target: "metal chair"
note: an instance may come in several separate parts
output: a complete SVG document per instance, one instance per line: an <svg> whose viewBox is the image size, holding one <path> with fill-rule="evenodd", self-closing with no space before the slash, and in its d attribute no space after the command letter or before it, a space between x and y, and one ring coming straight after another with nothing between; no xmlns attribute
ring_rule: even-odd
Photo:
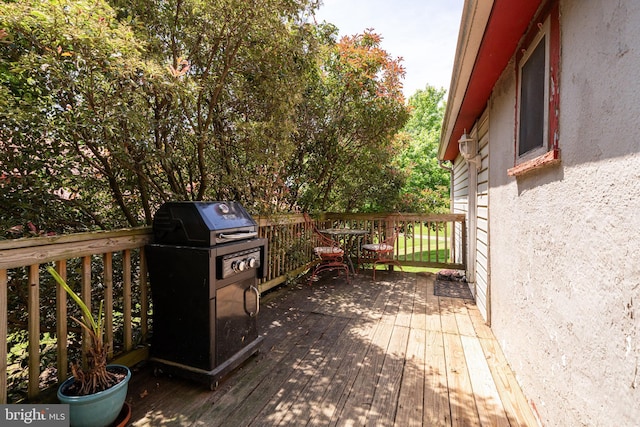
<svg viewBox="0 0 640 427"><path fill-rule="evenodd" d="M321 271L330 271L334 270L345 271L347 282L349 282L349 270L348 266L344 261L345 252L338 242L330 238L318 230L314 222L306 211L304 214L305 222L308 228L313 230L314 240L314 254L318 257L318 261L309 279L309 285L314 280Z"/></svg>
<svg viewBox="0 0 640 427"><path fill-rule="evenodd" d="M383 235L382 231L378 236L376 243L366 243L361 246L361 257L358 262L358 264L371 263L373 271L373 279L375 282L376 272L376 266L380 264L399 267L403 271L402 266L398 260L394 259L394 249L398 234L397 230L391 220L387 219Z"/></svg>

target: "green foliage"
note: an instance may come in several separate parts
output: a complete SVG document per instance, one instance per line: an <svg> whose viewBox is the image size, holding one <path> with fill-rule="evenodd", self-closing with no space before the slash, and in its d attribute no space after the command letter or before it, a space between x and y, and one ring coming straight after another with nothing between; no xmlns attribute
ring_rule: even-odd
<svg viewBox="0 0 640 427"><path fill-rule="evenodd" d="M187 1L163 7L164 2L135 2L129 13L140 20L138 36L150 42L149 54L167 66L169 80L160 90L155 86L150 94L149 106L160 125L154 129L152 145L157 147L156 182L163 182L161 199L238 199L253 211L262 212L274 209L286 195L284 166L294 146L290 135L295 131L295 106L301 97L303 71L310 61L305 57L306 26L296 19L308 2L281 0L250 1L226 0L222 1Z"/></svg>
<svg viewBox="0 0 640 427"><path fill-rule="evenodd" d="M24 329L13 333L9 333L7 339L7 385L8 383L7 402L12 403L23 401L27 398L28 380L28 359L26 356L28 353L28 333ZM56 338L46 331L41 336L39 345L41 366L46 366L55 364L56 352ZM55 384L56 378L51 369L44 368L39 379L40 387L44 388Z"/></svg>
<svg viewBox="0 0 640 427"><path fill-rule="evenodd" d="M428 85L425 90L419 90L408 100L411 108L411 117L403 129L405 136L409 142L406 149L398 155L396 159L398 166L407 173L407 178L402 190L402 206L401 211L412 212L424 212L443 213L448 212L449 198L449 172L440 167L437 160L437 150L445 106L444 102L445 90L432 87Z"/></svg>
<svg viewBox="0 0 640 427"><path fill-rule="evenodd" d="M405 177L391 161L404 143L395 135L409 117L401 92L402 66L380 48L380 36L370 31L337 41L335 26L310 24L306 18L318 4L316 0L186 0L181 1L29 0L0 3L0 192L2 196L0 227L5 238L149 224L157 207L165 200L235 199L257 214L300 208L346 210L394 209Z"/></svg>
<svg viewBox="0 0 640 427"><path fill-rule="evenodd" d="M317 27L319 41L318 54L321 66L312 70L308 78L305 96L298 108L297 152L288 169L293 198L306 210L362 211L378 209L391 209L402 182L401 174L390 162L400 146L396 134L408 118L400 82L404 73L399 60L391 58L380 46L381 37L370 31L335 41L336 28L330 24Z"/></svg>
<svg viewBox="0 0 640 427"><path fill-rule="evenodd" d="M89 332L94 334L99 341L102 341L103 326L102 305L102 301L101 303L98 315L94 318L88 307L84 302L71 288L57 272L53 267L49 266L48 265L47 270L58 284L59 284L78 306L82 310L83 320L81 321L73 318L76 322L85 328Z"/></svg>
<svg viewBox="0 0 640 427"><path fill-rule="evenodd" d="M114 213L118 219L120 211L112 201L127 192L117 178L127 174L117 164L127 140L131 124L141 120L135 115L136 79L139 74L141 45L128 27L118 24L110 7L102 1L58 1L52 2L27 1L0 4L0 26L5 34L0 45L0 80L6 99L0 106L3 119L0 123L0 164L4 179L1 184L2 193L18 203L3 205L9 218L21 225L29 220L39 228L55 231L109 226L119 222L109 220ZM119 200L120 206L126 206L126 200Z"/></svg>

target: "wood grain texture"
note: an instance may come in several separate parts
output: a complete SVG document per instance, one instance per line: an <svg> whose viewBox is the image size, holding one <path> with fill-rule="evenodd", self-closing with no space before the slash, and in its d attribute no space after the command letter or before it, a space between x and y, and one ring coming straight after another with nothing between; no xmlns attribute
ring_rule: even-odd
<svg viewBox="0 0 640 427"><path fill-rule="evenodd" d="M174 425L259 426L468 426L537 426L536 422L506 362L498 355L499 347L474 304L467 300L437 297L433 293L433 277L396 272L373 282L369 274L358 274L347 284L342 277L327 276L312 285L291 285L269 293L263 301L259 322L261 335L265 338L262 351L225 379L214 392L210 392L200 385L176 378L153 377L146 368L135 374L130 385L129 398L133 408L132 426Z"/></svg>

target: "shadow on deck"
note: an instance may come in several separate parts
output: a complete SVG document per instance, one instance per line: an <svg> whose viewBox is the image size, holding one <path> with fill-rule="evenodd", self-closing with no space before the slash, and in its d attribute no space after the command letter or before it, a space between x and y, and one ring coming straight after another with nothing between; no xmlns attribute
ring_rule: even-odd
<svg viewBox="0 0 640 427"><path fill-rule="evenodd" d="M490 329L486 326L473 302L469 300L434 296L434 278L428 275L380 272L375 283L368 272L354 276L350 284L329 274L311 286L296 284L278 289L263 298L259 321L260 332L265 338L260 352L223 380L214 392L194 382L163 376L154 377L150 367L144 366L134 372L127 399L132 405L131 425L136 426L338 426L430 426L437 425L534 426L538 425Z"/></svg>

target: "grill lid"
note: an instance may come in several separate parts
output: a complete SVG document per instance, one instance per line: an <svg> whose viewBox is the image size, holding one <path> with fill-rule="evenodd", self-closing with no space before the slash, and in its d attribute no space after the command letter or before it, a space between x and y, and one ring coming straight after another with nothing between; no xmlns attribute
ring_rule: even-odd
<svg viewBox="0 0 640 427"><path fill-rule="evenodd" d="M249 239L257 236L257 224L240 203L232 201L212 201L210 202L168 202L162 205L156 213L153 222L153 228L155 243L195 246L212 246L216 244Z"/></svg>

